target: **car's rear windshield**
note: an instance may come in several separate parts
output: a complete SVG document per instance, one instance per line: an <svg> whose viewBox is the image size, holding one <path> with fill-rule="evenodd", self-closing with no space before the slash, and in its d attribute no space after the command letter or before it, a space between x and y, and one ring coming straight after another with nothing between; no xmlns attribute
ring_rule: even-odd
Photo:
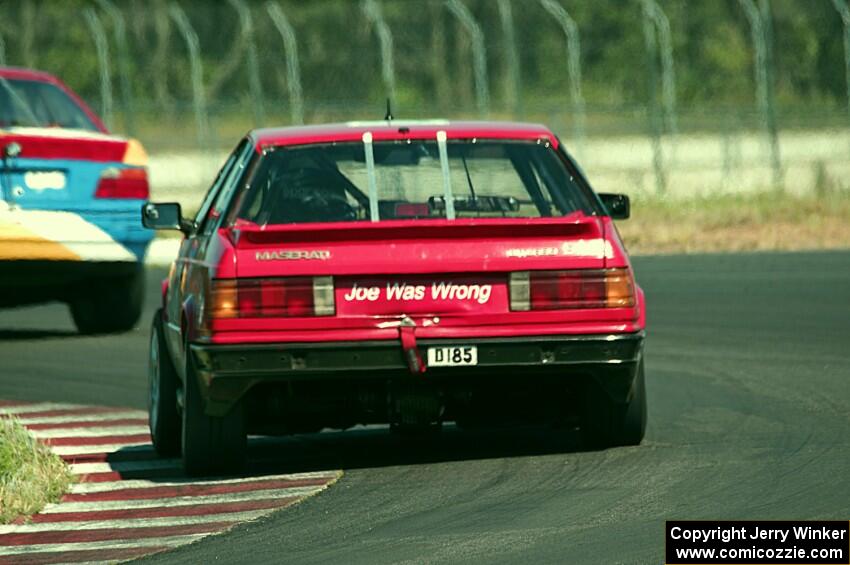
<svg viewBox="0 0 850 565"><path fill-rule="evenodd" d="M99 131L97 127L80 107L61 89L52 84L39 81L11 79L0 77L0 127L55 127Z"/></svg>
<svg viewBox="0 0 850 565"><path fill-rule="evenodd" d="M443 140L407 140L388 142L357 142L273 148L262 155L246 189L237 199L237 218L260 225L312 222L453 218L529 218L563 216L578 211L591 212L588 194L562 157L548 143L532 141Z"/></svg>

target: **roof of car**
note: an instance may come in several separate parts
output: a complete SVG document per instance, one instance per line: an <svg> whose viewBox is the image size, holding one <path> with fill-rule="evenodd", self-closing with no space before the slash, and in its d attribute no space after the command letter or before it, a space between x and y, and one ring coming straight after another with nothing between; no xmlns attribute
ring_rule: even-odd
<svg viewBox="0 0 850 565"><path fill-rule="evenodd" d="M527 140L544 139L557 146L558 141L554 134L541 124L493 121L403 120L382 120L378 121L356 121L332 124L256 129L250 135L258 149L273 146L354 141L360 141L367 132L372 134L373 141L385 141L409 139L434 139L439 131L445 131L448 139L482 138L487 139L520 139Z"/></svg>
<svg viewBox="0 0 850 565"><path fill-rule="evenodd" d="M33 80L37 81L54 83L58 82L55 76L43 71L18 67L10 67L0 66L0 77L11 79Z"/></svg>
<svg viewBox="0 0 850 565"><path fill-rule="evenodd" d="M0 78L16 80L34 81L51 84L59 88L67 94L81 109L89 118L100 132L105 133L109 133L105 125L97 114L72 90L57 77L49 73L39 70L17 67L0 66Z"/></svg>

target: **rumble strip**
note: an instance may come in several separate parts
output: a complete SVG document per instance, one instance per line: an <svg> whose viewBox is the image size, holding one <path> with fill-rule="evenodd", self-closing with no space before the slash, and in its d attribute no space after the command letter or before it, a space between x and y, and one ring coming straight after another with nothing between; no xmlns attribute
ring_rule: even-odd
<svg viewBox="0 0 850 565"><path fill-rule="evenodd" d="M28 522L0 526L0 565L122 561L186 544L227 530L237 524L259 518L324 490L341 476L340 471L329 471L202 480L193 480L183 476L178 459L159 459L151 446L145 411L55 403L32 404L0 401L0 417L12 416L68 463L77 480L58 503L48 505Z"/></svg>

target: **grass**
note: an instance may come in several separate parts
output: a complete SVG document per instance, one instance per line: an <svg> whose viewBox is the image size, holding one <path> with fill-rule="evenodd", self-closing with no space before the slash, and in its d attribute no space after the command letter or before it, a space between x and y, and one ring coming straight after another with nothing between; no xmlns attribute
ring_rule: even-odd
<svg viewBox="0 0 850 565"><path fill-rule="evenodd" d="M677 200L652 197L635 199L632 204L631 218L618 223L618 228L631 254L648 254L777 250L798 250L850 248L850 190L825 189L815 194L804 196L766 192L740 195L719 195L708 198Z"/></svg>
<svg viewBox="0 0 850 565"><path fill-rule="evenodd" d="M25 428L12 418L0 417L0 524L9 523L19 518L30 516L43 508L45 504L57 501L66 491L72 479L69 468L61 459L50 451L48 447L34 439Z"/></svg>

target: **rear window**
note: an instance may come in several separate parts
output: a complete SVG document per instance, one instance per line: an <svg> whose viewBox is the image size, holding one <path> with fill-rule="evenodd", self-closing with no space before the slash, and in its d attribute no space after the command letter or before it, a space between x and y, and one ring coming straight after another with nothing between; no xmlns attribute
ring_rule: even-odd
<svg viewBox="0 0 850 565"><path fill-rule="evenodd" d="M0 127L55 127L99 131L97 127L80 107L61 89L52 84L39 81L8 79L0 77Z"/></svg>
<svg viewBox="0 0 850 565"><path fill-rule="evenodd" d="M405 140L397 142L351 143L274 148L263 155L248 186L237 202L237 218L260 225L290 223L412 219L505 217L528 218L562 216L578 211L591 212L586 194L556 151L546 143L472 140L448 141L442 147L438 141Z"/></svg>

